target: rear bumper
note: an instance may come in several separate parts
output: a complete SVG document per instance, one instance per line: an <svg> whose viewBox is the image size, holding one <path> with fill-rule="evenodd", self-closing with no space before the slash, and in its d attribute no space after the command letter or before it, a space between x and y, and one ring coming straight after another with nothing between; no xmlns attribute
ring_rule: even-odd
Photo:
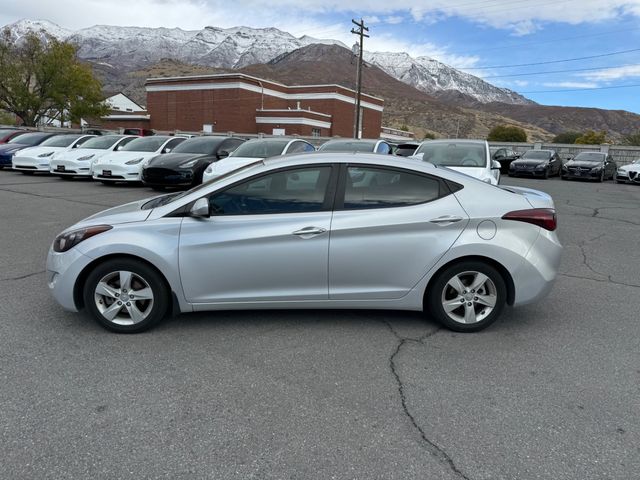
<svg viewBox="0 0 640 480"><path fill-rule="evenodd" d="M540 234L525 257L524 262L512 273L515 289L515 297L514 306L532 303L545 297L551 291L559 269L563 247L560 243L556 234L540 228Z"/></svg>

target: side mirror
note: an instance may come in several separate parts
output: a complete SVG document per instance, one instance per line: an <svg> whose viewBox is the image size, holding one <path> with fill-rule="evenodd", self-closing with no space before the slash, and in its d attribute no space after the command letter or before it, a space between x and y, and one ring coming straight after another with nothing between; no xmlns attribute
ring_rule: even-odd
<svg viewBox="0 0 640 480"><path fill-rule="evenodd" d="M501 166L499 162L493 159L491 169L494 170L500 170Z"/></svg>
<svg viewBox="0 0 640 480"><path fill-rule="evenodd" d="M229 152L225 150L222 150L218 152L217 157L218 159L222 159L228 157L230 153Z"/></svg>
<svg viewBox="0 0 640 480"><path fill-rule="evenodd" d="M170 148L165 148L163 152L164 153L169 153L173 150Z"/></svg>
<svg viewBox="0 0 640 480"><path fill-rule="evenodd" d="M190 216L196 218L210 218L210 212L209 203L208 199L204 198L199 198L193 205L190 210Z"/></svg>

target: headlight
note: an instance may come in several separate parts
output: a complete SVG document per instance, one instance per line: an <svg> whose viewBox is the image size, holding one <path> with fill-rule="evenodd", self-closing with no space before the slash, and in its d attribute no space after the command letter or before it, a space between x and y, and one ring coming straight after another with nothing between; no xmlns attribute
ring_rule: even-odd
<svg viewBox="0 0 640 480"><path fill-rule="evenodd" d="M536 170L541 170L546 168L547 166L547 164L541 164L535 167Z"/></svg>
<svg viewBox="0 0 640 480"><path fill-rule="evenodd" d="M149 166L151 162L151 158L147 158L149 159L145 160L142 166L144 168L148 167Z"/></svg>
<svg viewBox="0 0 640 480"><path fill-rule="evenodd" d="M80 161L84 161L92 159L95 155L96 154L90 154L92 155L88 155L81 157L80 157L76 160Z"/></svg>
<svg viewBox="0 0 640 480"><path fill-rule="evenodd" d="M53 246L54 251L59 253L66 252L81 242L96 235L112 229L114 227L107 225L100 225L76 230L61 234L55 239Z"/></svg>
<svg viewBox="0 0 640 480"><path fill-rule="evenodd" d="M53 155L55 152L52 151L52 152L43 153L38 155L39 158L49 157Z"/></svg>
<svg viewBox="0 0 640 480"><path fill-rule="evenodd" d="M144 158L142 157L134 159L125 162L126 165L134 165L138 164L144 160Z"/></svg>
<svg viewBox="0 0 640 480"><path fill-rule="evenodd" d="M591 169L592 172L596 172L596 173L601 171L602 170L602 166L596 166Z"/></svg>
<svg viewBox="0 0 640 480"><path fill-rule="evenodd" d="M194 166L197 163L198 159L195 159L184 163L180 165L180 168L190 168Z"/></svg>

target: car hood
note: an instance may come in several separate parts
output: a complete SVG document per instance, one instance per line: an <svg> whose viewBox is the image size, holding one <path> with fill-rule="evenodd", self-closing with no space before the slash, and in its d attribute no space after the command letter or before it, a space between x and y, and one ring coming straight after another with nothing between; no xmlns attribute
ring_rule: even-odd
<svg viewBox="0 0 640 480"><path fill-rule="evenodd" d="M235 169L259 160L261 158L249 157L228 157L211 164L212 174L215 176L219 176L229 172Z"/></svg>
<svg viewBox="0 0 640 480"><path fill-rule="evenodd" d="M97 149L93 149L80 148L71 150L55 153L52 158L58 160L75 160L86 156L93 155L93 159L95 159L110 153L109 150Z"/></svg>
<svg viewBox="0 0 640 480"><path fill-rule="evenodd" d="M629 171L640 172L640 164L629 164L627 165L622 166L617 170L625 171Z"/></svg>
<svg viewBox="0 0 640 480"><path fill-rule="evenodd" d="M206 158L210 156L205 154L181 153L168 153L153 157L147 167L177 168L182 164L195 159Z"/></svg>
<svg viewBox="0 0 640 480"><path fill-rule="evenodd" d="M567 162L566 161L565 166L570 167L583 167L592 168L601 167L603 163L604 162L593 162L579 161L571 160Z"/></svg>
<svg viewBox="0 0 640 480"><path fill-rule="evenodd" d="M68 229L69 230L91 226L100 225L114 225L135 222L143 221L147 219L152 211L152 209L141 210L143 205L155 197L151 197L145 199L129 203L104 210L82 220Z"/></svg>
<svg viewBox="0 0 640 480"><path fill-rule="evenodd" d="M469 176L483 181L491 180L495 181L495 178L491 175L491 171L485 167L446 167L446 168Z"/></svg>
<svg viewBox="0 0 640 480"><path fill-rule="evenodd" d="M512 165L537 165L549 163L550 159L541 159L523 158L513 160Z"/></svg>
<svg viewBox="0 0 640 480"><path fill-rule="evenodd" d="M116 164L121 165L128 161L140 158L144 161L159 155L157 152L140 152L128 151L124 152L120 151L121 152L112 152L100 158L99 163L102 164Z"/></svg>
<svg viewBox="0 0 640 480"><path fill-rule="evenodd" d="M21 149L19 155L15 156L24 157L36 157L39 155L48 153L52 152L52 154L63 151L67 149L67 147L48 147L36 146L34 147L29 147Z"/></svg>
<svg viewBox="0 0 640 480"><path fill-rule="evenodd" d="M29 148L25 145L19 144L3 144L1 145L0 146L0 154L12 154L16 152L25 148Z"/></svg>
<svg viewBox="0 0 640 480"><path fill-rule="evenodd" d="M509 186L499 185L498 188L518 194L523 195L533 208L546 208L555 209L554 201L550 195L544 192L538 190L522 187Z"/></svg>

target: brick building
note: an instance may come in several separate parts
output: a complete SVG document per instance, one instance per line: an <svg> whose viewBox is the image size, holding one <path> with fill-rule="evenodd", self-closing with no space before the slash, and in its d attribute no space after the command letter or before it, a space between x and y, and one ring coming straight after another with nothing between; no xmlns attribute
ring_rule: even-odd
<svg viewBox="0 0 640 480"><path fill-rule="evenodd" d="M146 83L147 99L147 110L150 117L150 127L158 131L188 131L254 133L313 136L333 136L352 137L356 91L337 85L318 85L290 86L242 74L225 74L147 79ZM362 120L360 129L362 138L378 138L380 134L384 101L378 97L362 94L361 99Z"/></svg>

